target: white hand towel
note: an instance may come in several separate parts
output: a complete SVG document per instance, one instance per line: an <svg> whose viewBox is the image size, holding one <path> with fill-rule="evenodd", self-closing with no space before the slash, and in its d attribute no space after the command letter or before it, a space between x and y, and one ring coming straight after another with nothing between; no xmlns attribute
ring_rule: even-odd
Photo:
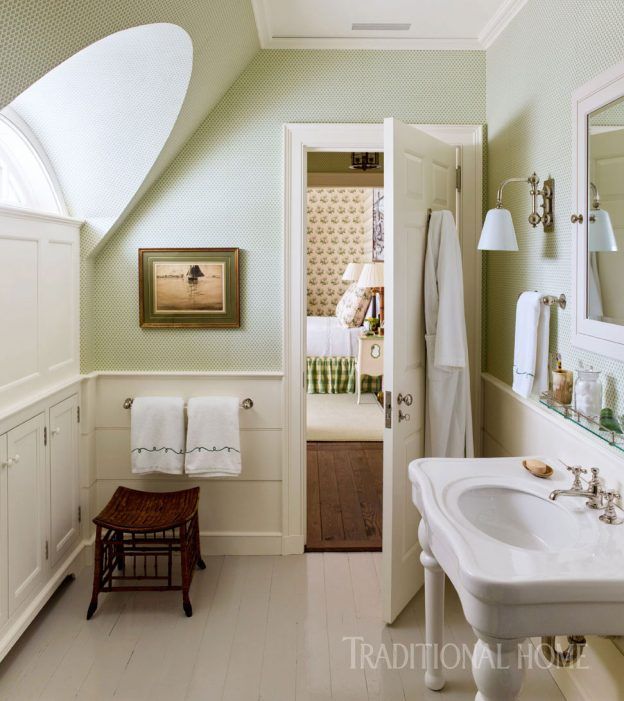
<svg viewBox="0 0 624 701"><path fill-rule="evenodd" d="M530 291L522 293L517 303L513 377L513 390L517 393L526 398L533 392L545 391L548 387L548 360L550 307L542 303L542 294Z"/></svg>
<svg viewBox="0 0 624 701"><path fill-rule="evenodd" d="M241 469L240 436L239 431L239 399L232 397L200 397L190 399L188 403L188 422L185 469L187 474L209 477L232 476L240 475Z"/></svg>
<svg viewBox="0 0 624 701"><path fill-rule="evenodd" d="M131 406L131 453L133 473L142 473L161 472L171 474L182 474L184 462L184 402L182 398L174 397L136 397Z"/></svg>

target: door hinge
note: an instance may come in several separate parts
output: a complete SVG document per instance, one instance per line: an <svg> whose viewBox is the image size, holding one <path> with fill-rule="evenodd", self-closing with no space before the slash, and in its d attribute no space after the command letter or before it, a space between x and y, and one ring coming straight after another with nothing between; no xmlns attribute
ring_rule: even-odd
<svg viewBox="0 0 624 701"><path fill-rule="evenodd" d="M49 558L49 543L46 539L45 544L45 557L47 561Z"/></svg>
<svg viewBox="0 0 624 701"><path fill-rule="evenodd" d="M44 446L47 446L47 426L44 426L43 436L44 442Z"/></svg>
<svg viewBox="0 0 624 701"><path fill-rule="evenodd" d="M78 522L81 523L81 506L78 506Z"/></svg>
<svg viewBox="0 0 624 701"><path fill-rule="evenodd" d="M81 419L80 412L80 406L77 406L77 423L80 423Z"/></svg>
<svg viewBox="0 0 624 701"><path fill-rule="evenodd" d="M457 191L461 192L462 182L462 171L461 166L457 166L456 169L456 187Z"/></svg>
<svg viewBox="0 0 624 701"><path fill-rule="evenodd" d="M392 395L391 391L385 391L385 428L392 429Z"/></svg>

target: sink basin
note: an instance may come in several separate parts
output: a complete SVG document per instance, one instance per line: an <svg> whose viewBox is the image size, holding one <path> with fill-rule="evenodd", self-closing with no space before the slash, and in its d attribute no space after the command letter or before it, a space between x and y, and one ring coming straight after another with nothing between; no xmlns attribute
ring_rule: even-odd
<svg viewBox="0 0 624 701"><path fill-rule="evenodd" d="M608 525L598 520L599 511L587 509L584 497L564 496L554 502L548 499L551 490L569 488L570 478L565 470L555 469L551 480L537 480L523 468L521 457L481 459L424 459L413 461L409 467L413 501L422 517L419 527L421 561L425 569L425 641L427 650L425 686L439 691L444 685L444 673L435 650L443 648L443 601L446 576L451 581L460 599L464 615L478 638L472 660L474 677L479 690L476 700L518 701L523 672L518 651L526 638L567 634L620 635L624 632L624 525ZM550 457L538 456L548 464L557 464Z"/></svg>
<svg viewBox="0 0 624 701"><path fill-rule="evenodd" d="M509 545L530 550L558 551L566 548L577 541L578 524L570 513L553 502L531 493L517 489L495 486L484 486L467 489L460 494L457 502L460 511L470 523L486 535Z"/></svg>

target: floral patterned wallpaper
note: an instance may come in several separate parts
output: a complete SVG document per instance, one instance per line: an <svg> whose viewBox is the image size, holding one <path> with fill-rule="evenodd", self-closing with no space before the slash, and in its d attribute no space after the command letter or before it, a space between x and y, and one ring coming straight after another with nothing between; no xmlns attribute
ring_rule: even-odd
<svg viewBox="0 0 624 701"><path fill-rule="evenodd" d="M349 262L369 262L372 258L372 220L373 188L309 188L307 202L307 255L308 259L307 276L307 316L334 316L337 304L350 283L342 282L342 276Z"/></svg>

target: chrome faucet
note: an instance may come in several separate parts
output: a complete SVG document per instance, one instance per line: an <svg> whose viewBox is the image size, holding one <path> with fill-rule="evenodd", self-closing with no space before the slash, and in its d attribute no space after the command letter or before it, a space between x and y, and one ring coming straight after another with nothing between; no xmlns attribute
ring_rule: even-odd
<svg viewBox="0 0 624 701"><path fill-rule="evenodd" d="M582 485L580 474L586 474L587 470L578 466L568 466L567 468L574 476L574 480L571 488L566 490L555 490L549 495L549 499L554 501L560 496L570 496L587 498L586 507L593 509L600 509L604 508L603 501L603 491L599 476L599 472L598 468L591 468L591 479L585 489Z"/></svg>

